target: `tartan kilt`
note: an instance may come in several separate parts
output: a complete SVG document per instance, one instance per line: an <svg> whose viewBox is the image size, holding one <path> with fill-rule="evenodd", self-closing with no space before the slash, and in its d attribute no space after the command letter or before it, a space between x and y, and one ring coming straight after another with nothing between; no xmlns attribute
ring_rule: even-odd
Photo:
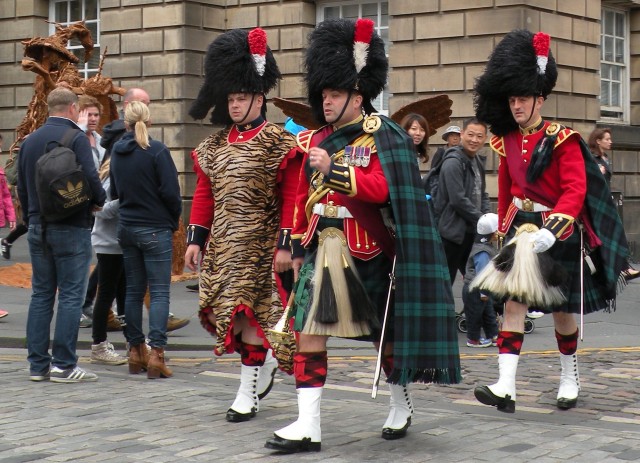
<svg viewBox="0 0 640 463"><path fill-rule="evenodd" d="M553 307L536 307L532 309L547 313L556 312L563 312L581 314L580 305L581 292L580 275L580 262L581 256L579 228L575 222L574 232L564 241L557 240L547 253L567 270L570 278L564 290L567 297L567 302L561 305ZM608 309L609 305L605 297L604 289L598 281L598 272L592 276L586 263L584 269L584 314ZM533 212L518 211L506 236L505 243L509 241L515 234L517 227L525 223L533 223L541 229L543 225L542 214ZM591 255L597 268L603 268L595 262L597 258L597 252Z"/></svg>
<svg viewBox="0 0 640 463"><path fill-rule="evenodd" d="M382 252L372 259L367 261L363 261L354 257L355 267L365 290L376 310L375 316L370 324L372 330L370 335L351 338L357 340L376 342L380 340L381 328L383 321L390 281L389 277L392 267L392 261ZM318 249L317 238L312 241L307 249L302 267L299 273L299 277L294 288L296 296L295 296L292 315L295 317L294 330L300 332L304 327L313 302L313 286L316 256ZM330 226L343 230L343 220L321 218L316 229L317 233ZM385 342L393 342L393 305L393 298L392 296L387 321L387 329Z"/></svg>

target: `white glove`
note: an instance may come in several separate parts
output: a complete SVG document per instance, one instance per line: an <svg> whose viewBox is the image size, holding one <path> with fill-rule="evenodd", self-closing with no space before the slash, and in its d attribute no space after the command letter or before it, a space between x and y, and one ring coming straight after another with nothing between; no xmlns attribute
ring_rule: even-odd
<svg viewBox="0 0 640 463"><path fill-rule="evenodd" d="M556 237L546 228L543 228L532 234L528 241L533 244L533 253L540 253L544 252L548 250L553 246L556 241Z"/></svg>

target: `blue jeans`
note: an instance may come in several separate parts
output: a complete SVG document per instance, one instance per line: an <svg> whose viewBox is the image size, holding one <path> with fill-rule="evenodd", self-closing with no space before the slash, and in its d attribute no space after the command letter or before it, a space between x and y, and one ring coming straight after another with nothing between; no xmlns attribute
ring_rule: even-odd
<svg viewBox="0 0 640 463"><path fill-rule="evenodd" d="M166 328L169 313L171 272L172 246L172 231L168 228L142 227L132 227L120 225L118 232L118 239L123 251L126 285L125 308L126 331L129 342L132 347L145 342L145 337L142 327L142 309L144 296L148 285L150 293L149 328L149 343L151 347L159 347L164 348L167 342Z"/></svg>
<svg viewBox="0 0 640 463"><path fill-rule="evenodd" d="M91 240L91 230L62 224L46 224L46 240L43 240L42 228L40 224L29 225L28 236L29 249L32 265L32 294L28 311L27 328L27 347L31 373L45 373L51 365L64 369L74 367L77 363L76 347L80 317L85 296L92 253ZM49 355L50 327L53 315L57 289L58 295L58 303L52 350L52 355Z"/></svg>

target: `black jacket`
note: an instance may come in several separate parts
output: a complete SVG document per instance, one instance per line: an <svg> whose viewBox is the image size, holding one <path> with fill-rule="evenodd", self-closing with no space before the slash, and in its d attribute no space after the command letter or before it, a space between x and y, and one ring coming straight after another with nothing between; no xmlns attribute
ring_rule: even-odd
<svg viewBox="0 0 640 463"><path fill-rule="evenodd" d="M477 222L481 215L490 211L490 204L489 197L486 192L485 171L485 157L477 155L473 158L467 157L461 145L448 149L444 155L439 176L439 187L434 206L438 218L438 229L442 237L455 243L461 244L466 233L475 234ZM472 163L476 163L481 179L481 203L480 210L471 200L474 188L475 180Z"/></svg>
<svg viewBox="0 0 640 463"><path fill-rule="evenodd" d="M177 170L167 146L158 141L150 139L150 146L146 149L141 148L135 140L133 132L128 132L112 147L110 172L111 180L111 197L119 199L120 224L126 226L135 226L177 229L182 205Z"/></svg>
<svg viewBox="0 0 640 463"><path fill-rule="evenodd" d="M113 148L113 146L126 132L126 128L123 120L119 119L111 122L103 127L103 131L102 138L100 143L102 147L106 149L105 158L109 156Z"/></svg>
<svg viewBox="0 0 640 463"><path fill-rule="evenodd" d="M25 139L21 146L18 159L18 194L23 210L23 219L25 224L35 224L40 223L40 211L35 182L35 168L37 160L47 151L55 147L52 142L61 140L68 128L77 128L78 132L71 144L71 149L75 152L77 160L87 177L92 193L92 203L82 210L56 223L87 228L91 228L91 210L94 205L102 206L106 198L106 194L102 186L97 173L90 143L88 138L72 120L61 117L49 117L45 123Z"/></svg>

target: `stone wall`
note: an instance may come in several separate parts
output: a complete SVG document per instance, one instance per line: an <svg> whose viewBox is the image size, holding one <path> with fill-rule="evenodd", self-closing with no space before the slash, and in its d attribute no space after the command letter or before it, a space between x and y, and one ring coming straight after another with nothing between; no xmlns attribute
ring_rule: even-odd
<svg viewBox="0 0 640 463"><path fill-rule="evenodd" d="M543 114L573 127L587 137L599 118L599 43L601 6L608 0L389 0L390 65L389 86L391 112L418 98L441 93L448 93L453 101L452 123L458 124L473 114L472 89L475 77L480 74L490 52L503 35L514 28L543 30L552 36L552 51L559 64L559 78L555 91L544 105ZM209 44L218 34L233 28L264 27L284 78L272 95L303 101L305 95L302 62L306 39L316 22L316 1L305 0L101 0L101 51L108 50L104 73L123 87L141 86L149 91L152 101L152 135L169 146L179 171L187 218L195 182L190 154L194 146L214 130L208 122L192 121L187 112L201 85L204 55ZM49 0L0 0L0 119L5 151L13 140L13 129L23 117L31 97L34 75L21 70L19 65L23 50L20 41L35 36L49 36ZM625 191L625 225L633 240L640 228L640 178L638 174L640 142L637 127L617 126L614 130L614 189ZM640 8L631 11L630 120L632 126L640 126ZM489 193L496 196L495 156L488 151ZM283 122L284 116L269 103L268 110L270 121ZM430 140L434 148L441 143L442 130Z"/></svg>

